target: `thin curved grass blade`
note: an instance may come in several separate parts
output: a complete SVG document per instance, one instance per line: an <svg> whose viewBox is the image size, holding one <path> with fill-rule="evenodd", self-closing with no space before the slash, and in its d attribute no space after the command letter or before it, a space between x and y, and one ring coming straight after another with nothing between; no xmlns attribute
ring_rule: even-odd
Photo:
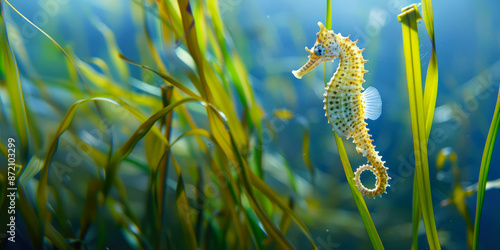
<svg viewBox="0 0 500 250"><path fill-rule="evenodd" d="M185 191L184 183L182 175L181 168L177 162L173 155L171 155L172 162L176 172L177 176L176 198L177 210L181 224L181 226L186 246L186 248L190 250L194 250L198 249L198 245L195 233L193 227L194 224L191 220L190 208L187 197Z"/></svg>
<svg viewBox="0 0 500 250"><path fill-rule="evenodd" d="M17 201L17 205L18 209L25 220L25 225L27 229L32 244L35 249L42 249L43 243L43 239L44 235L43 235L40 221L31 204L29 199L25 195L26 192L24 186L19 186L17 194L18 197Z"/></svg>
<svg viewBox="0 0 500 250"><path fill-rule="evenodd" d="M62 234L56 229L55 229L53 225L49 225L46 233L46 237L51 241L54 246L55 247L59 249L69 250L73 249L66 241L66 240Z"/></svg>
<svg viewBox="0 0 500 250"><path fill-rule="evenodd" d="M71 63L77 72L80 76L88 92L89 93L93 93L92 92L89 86L86 82L85 79L80 71L77 66L74 60L60 44L48 34L40 28L27 18L13 6L12 6L8 0L5 0L5 4L6 3L21 17L38 30L52 42L65 56Z"/></svg>
<svg viewBox="0 0 500 250"><path fill-rule="evenodd" d="M434 115L437 94L438 88L438 70L436 50L434 28L434 20L433 15L432 0L422 0L422 13L425 25L428 33L431 40L432 47L431 58L429 63L425 81L424 100L425 119L426 129L426 133L428 139L430 132Z"/></svg>
<svg viewBox="0 0 500 250"><path fill-rule="evenodd" d="M268 249L267 245L268 246L271 240L271 238L266 238L266 234L264 230L259 224L259 219L255 214L250 208L245 208L244 211L246 217L248 222L248 226L250 227L250 231L252 232L252 237L256 245L256 249Z"/></svg>
<svg viewBox="0 0 500 250"><path fill-rule="evenodd" d="M25 169L19 175L18 180L18 184L23 185L21 186L26 186L27 182L36 176L39 172L42 166L42 162L37 155L33 155L25 167Z"/></svg>
<svg viewBox="0 0 500 250"><path fill-rule="evenodd" d="M497 135L500 125L500 89L499 92L493 118L490 127L488 135L483 153L479 175L477 197L476 210L474 230L474 241L473 245L474 249L478 249L479 245L479 235L481 215L485 192L486 190L487 179L491 160L493 153L494 146L496 141Z"/></svg>
<svg viewBox="0 0 500 250"><path fill-rule="evenodd" d="M96 180L92 180L88 183L85 197L85 201L82 212L80 220L80 233L78 239L83 240L91 224L91 222L95 220L97 216L97 212L98 206L97 196L100 190L100 183Z"/></svg>
<svg viewBox="0 0 500 250"><path fill-rule="evenodd" d="M2 10L0 6L0 53L1 57L0 70L1 74L0 81L0 87L6 88L9 97L14 127L17 133L19 142L21 147L21 161L25 163L28 152L29 135L27 114L23 94L23 92L20 80L19 73L15 56L8 42L7 32Z"/></svg>
<svg viewBox="0 0 500 250"><path fill-rule="evenodd" d="M119 56L124 60L129 63L135 65L152 72L156 74L183 92L190 96L195 97L199 97L199 96L183 85L167 74L160 72L146 66L133 61L124 56L125 55L120 54Z"/></svg>
<svg viewBox="0 0 500 250"><path fill-rule="evenodd" d="M282 216L280 223L280 230L285 236L291 224L291 219L287 214L283 213ZM294 208L294 201L292 197L289 197L288 205L291 210L295 209Z"/></svg>
<svg viewBox="0 0 500 250"><path fill-rule="evenodd" d="M311 175L312 179L314 179L315 173L315 169L313 165L312 164L310 156L310 131L308 126L306 125L308 124L304 124L304 132L302 144L302 149L303 159L305 164L309 171Z"/></svg>
<svg viewBox="0 0 500 250"><path fill-rule="evenodd" d="M93 84L99 88L103 91L111 94L116 97L126 98L133 103L153 108L153 109L161 106L161 102L156 98L152 96L144 94L135 93L130 91L126 89L118 83L114 82L109 71L109 69L105 62L101 59L97 58L92 59L93 64L99 67L105 74L98 73L91 65L86 63L82 61L77 58L76 62L80 70L85 77Z"/></svg>
<svg viewBox="0 0 500 250"><path fill-rule="evenodd" d="M159 16L162 21L163 40L169 44L176 44L179 42L178 39L181 39L183 35L182 23L180 15L177 10L176 1L162 0L157 2L159 10Z"/></svg>
<svg viewBox="0 0 500 250"><path fill-rule="evenodd" d="M109 27L108 27L100 20L94 15L91 19L92 23L102 34L104 36L107 48L108 54L113 65L120 77L122 84L129 84L129 71L127 66L125 62L120 59L120 51L117 44L116 39L113 33Z"/></svg>

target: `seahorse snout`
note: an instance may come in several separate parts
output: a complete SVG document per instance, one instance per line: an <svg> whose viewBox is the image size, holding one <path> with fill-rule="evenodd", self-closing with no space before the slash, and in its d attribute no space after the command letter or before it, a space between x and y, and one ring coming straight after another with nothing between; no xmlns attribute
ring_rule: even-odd
<svg viewBox="0 0 500 250"><path fill-rule="evenodd" d="M316 67L318 65L322 63L323 61L321 58L321 57L311 55L307 63L297 70L293 70L292 72L295 77L299 79L300 79L306 74Z"/></svg>

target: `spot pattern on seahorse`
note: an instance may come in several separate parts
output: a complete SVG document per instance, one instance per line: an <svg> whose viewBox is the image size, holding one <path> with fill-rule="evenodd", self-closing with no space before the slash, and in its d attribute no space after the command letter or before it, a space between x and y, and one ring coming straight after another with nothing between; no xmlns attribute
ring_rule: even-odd
<svg viewBox="0 0 500 250"><path fill-rule="evenodd" d="M353 139L358 153L366 157L370 164L364 164L356 169L354 180L359 191L364 195L371 197L381 196L386 190L390 178L387 173L387 168L372 143L371 136L368 132L366 118L377 119L381 112L381 101L377 90L371 86L366 90L361 86L364 81L364 73L369 72L364 69L364 64L369 61L363 59L362 55L363 49L359 49L356 45L358 41L351 41L350 36L344 37L326 29L322 23L318 23L320 30L317 34L317 40L312 50L305 48L310 53L308 62L299 69L291 72L299 79L318 65L326 61L332 61L339 57L340 61L338 68L325 89L324 98L324 107L328 121L338 135ZM372 172L376 178L375 188L371 189L367 188L361 183L360 176L364 170Z"/></svg>

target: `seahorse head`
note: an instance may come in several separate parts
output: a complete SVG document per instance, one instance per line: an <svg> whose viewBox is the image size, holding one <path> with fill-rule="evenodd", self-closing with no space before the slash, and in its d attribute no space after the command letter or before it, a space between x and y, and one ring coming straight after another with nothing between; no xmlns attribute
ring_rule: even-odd
<svg viewBox="0 0 500 250"><path fill-rule="evenodd" d="M295 77L300 78L307 73L313 69L318 65L326 61L332 61L338 58L340 51L337 39L335 34L331 30L327 30L321 22L318 22L318 26L320 27L320 31L316 35L317 39L312 49L304 48L310 53L308 62L299 69L292 71Z"/></svg>

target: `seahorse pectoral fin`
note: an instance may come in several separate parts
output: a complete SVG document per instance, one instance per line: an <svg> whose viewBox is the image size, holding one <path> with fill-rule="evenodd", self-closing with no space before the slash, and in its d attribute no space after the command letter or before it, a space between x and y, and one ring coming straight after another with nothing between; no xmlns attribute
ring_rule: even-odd
<svg viewBox="0 0 500 250"><path fill-rule="evenodd" d="M374 87L369 86L362 94L364 102L364 109L365 117L371 120L375 120L379 118L382 112L382 101L378 90Z"/></svg>
<svg viewBox="0 0 500 250"><path fill-rule="evenodd" d="M311 55L309 58L308 62L299 69L297 70L293 70L292 73L296 78L300 79L306 74L317 66L323 62L322 58L314 55Z"/></svg>

